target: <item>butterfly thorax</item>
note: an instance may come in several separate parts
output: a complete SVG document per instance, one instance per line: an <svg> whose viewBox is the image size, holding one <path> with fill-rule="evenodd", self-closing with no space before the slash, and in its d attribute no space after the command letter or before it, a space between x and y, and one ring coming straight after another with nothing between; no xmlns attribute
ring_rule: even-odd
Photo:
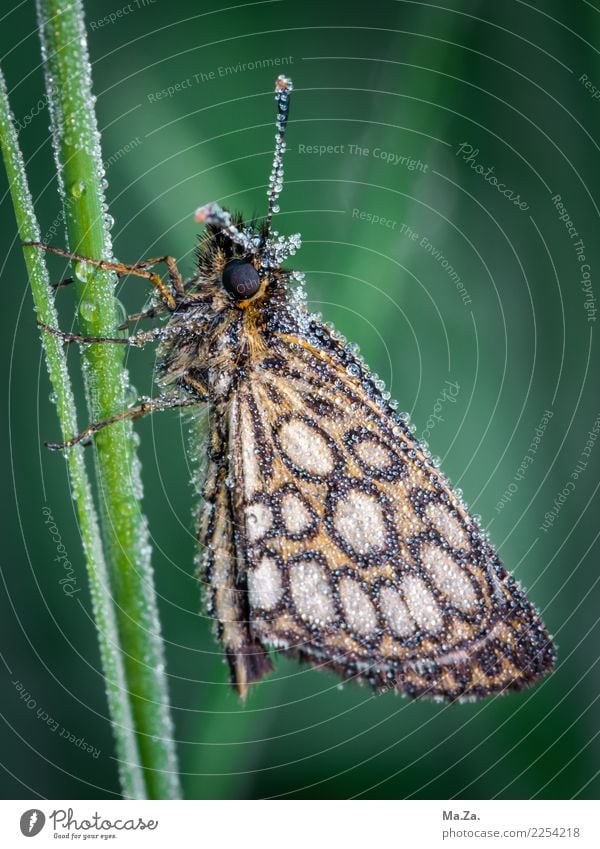
<svg viewBox="0 0 600 849"><path fill-rule="evenodd" d="M216 403L227 399L231 391L246 379L249 371L262 368L272 359L280 336L302 336L309 321L308 313L288 296L288 273L278 272L269 286L268 292L259 300L240 307L224 294L218 282L205 278L198 279L195 290L170 318L167 333L159 351L158 381L163 385L179 384L184 390L191 391L195 381L207 389L207 400Z"/></svg>

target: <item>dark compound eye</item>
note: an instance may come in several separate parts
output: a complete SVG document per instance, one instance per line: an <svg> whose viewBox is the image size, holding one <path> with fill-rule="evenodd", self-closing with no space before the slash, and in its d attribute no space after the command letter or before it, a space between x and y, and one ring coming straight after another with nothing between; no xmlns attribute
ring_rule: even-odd
<svg viewBox="0 0 600 849"><path fill-rule="evenodd" d="M222 274L222 282L224 287L229 294L237 300L243 300L252 297L258 290L260 286L260 276L252 264L248 262L238 259L234 259L227 263Z"/></svg>

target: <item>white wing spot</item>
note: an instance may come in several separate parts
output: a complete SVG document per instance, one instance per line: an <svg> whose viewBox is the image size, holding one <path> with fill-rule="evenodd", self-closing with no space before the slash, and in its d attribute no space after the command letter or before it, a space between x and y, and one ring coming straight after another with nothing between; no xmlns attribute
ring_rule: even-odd
<svg viewBox="0 0 600 849"><path fill-rule="evenodd" d="M399 636L406 636L413 632L414 628L414 624L409 615L406 605L397 591L391 587L384 587L380 594L380 604L384 615L391 629Z"/></svg>
<svg viewBox="0 0 600 849"><path fill-rule="evenodd" d="M259 540L271 529L273 522L273 516L271 508L264 504L257 502L245 508L247 535L251 542L255 542Z"/></svg>
<svg viewBox="0 0 600 849"><path fill-rule="evenodd" d="M334 610L330 588L324 568L317 563L309 561L303 561L293 565L290 570L290 583L293 600L297 611L301 618L317 625L326 623L332 620L334 616Z"/></svg>
<svg viewBox="0 0 600 849"><path fill-rule="evenodd" d="M342 538L359 554L365 554L371 551L384 549L386 542L385 526L382 509L375 497L358 490L351 490L345 498L337 503L334 518L334 526Z"/></svg>
<svg viewBox="0 0 600 849"><path fill-rule="evenodd" d="M384 470L392 464L392 458L389 451L382 444L370 439L366 439L357 443L354 448L355 452L361 461L366 465L379 470Z"/></svg>
<svg viewBox="0 0 600 849"><path fill-rule="evenodd" d="M453 604L462 609L467 610L476 605L477 597L470 580L461 568L452 558L449 553L432 544L424 544L421 550L421 558L425 567L431 570L433 579L440 590Z"/></svg>
<svg viewBox="0 0 600 849"><path fill-rule="evenodd" d="M340 581L339 588L340 594L345 613L346 621L352 630L365 635L372 633L377 628L377 618L375 609L366 592L360 588L357 582L349 578L344 578Z"/></svg>
<svg viewBox="0 0 600 849"><path fill-rule="evenodd" d="M248 584L249 600L251 607L270 610L276 606L282 594L282 584L280 572L274 560L264 556L256 568L249 570L248 575Z"/></svg>
<svg viewBox="0 0 600 849"><path fill-rule="evenodd" d="M440 504L431 502L427 506L425 510L427 519L432 523L438 532L444 536L452 547L466 549L469 547L467 535L466 534L457 518L453 516L447 508Z"/></svg>
<svg viewBox="0 0 600 849"><path fill-rule="evenodd" d="M305 422L298 419L291 419L283 424L279 431L279 439L283 450L292 463L307 473L322 476L329 474L333 469L333 458L332 453L323 436Z"/></svg>
<svg viewBox="0 0 600 849"><path fill-rule="evenodd" d="M298 496L288 492L283 495L281 502L281 511L283 522L288 533L297 534L305 530L311 524L311 517L309 511Z"/></svg>
<svg viewBox="0 0 600 849"><path fill-rule="evenodd" d="M404 596L411 614L418 626L433 632L439 630L442 626L443 622L442 617L433 595L422 580L415 576L407 576L402 583Z"/></svg>

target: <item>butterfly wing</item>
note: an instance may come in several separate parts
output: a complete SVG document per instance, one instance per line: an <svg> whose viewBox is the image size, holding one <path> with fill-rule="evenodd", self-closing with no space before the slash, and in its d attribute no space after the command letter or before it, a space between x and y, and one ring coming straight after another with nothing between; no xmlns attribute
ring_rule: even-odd
<svg viewBox="0 0 600 849"><path fill-rule="evenodd" d="M239 562L236 556L236 536L233 523L233 515L226 457L224 449L228 442L228 418L221 416L214 423L203 490L203 506L199 537L203 545L201 563L201 578L205 588L204 596L207 613L216 623L217 635L223 646L231 671L232 680L240 695L245 698L249 684L261 678L272 669L272 664L262 645L251 632L248 611L248 596L244 586L240 587L240 573Z"/></svg>
<svg viewBox="0 0 600 849"><path fill-rule="evenodd" d="M552 643L538 615L448 483L378 391L364 366L322 326L316 339L281 334L271 340L267 354L256 359L230 404L232 500L240 592L247 594L245 603L251 636L258 645L275 648L379 689L395 689L410 695L452 699L478 697L527 686L552 667L555 658Z"/></svg>

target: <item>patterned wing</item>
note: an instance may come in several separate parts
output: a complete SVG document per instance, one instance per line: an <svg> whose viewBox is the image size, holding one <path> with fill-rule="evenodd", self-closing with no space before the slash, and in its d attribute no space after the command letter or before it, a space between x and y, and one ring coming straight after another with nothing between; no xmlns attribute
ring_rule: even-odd
<svg viewBox="0 0 600 849"><path fill-rule="evenodd" d="M374 386L365 368L329 337L326 344L317 345L307 339L280 335L270 343L268 353L256 358L230 403L232 500L240 592L246 592L249 630L257 644L281 650L346 677L365 681L378 690L393 689L412 695L451 699L477 697L527 686L554 665L553 645L535 609L505 568L451 487Z"/></svg>
<svg viewBox="0 0 600 849"><path fill-rule="evenodd" d="M211 443L208 447L208 464L203 490L204 501L199 532L199 538L203 546L201 561L201 575L205 588L205 602L208 615L214 619L217 627L217 635L223 646L231 671L233 681L240 695L245 698L249 684L261 678L272 669L272 664L262 645L251 632L247 609L248 599L246 588L239 588L239 570L237 566L231 499L225 448L228 442L227 421L224 417L218 417L212 429Z"/></svg>

